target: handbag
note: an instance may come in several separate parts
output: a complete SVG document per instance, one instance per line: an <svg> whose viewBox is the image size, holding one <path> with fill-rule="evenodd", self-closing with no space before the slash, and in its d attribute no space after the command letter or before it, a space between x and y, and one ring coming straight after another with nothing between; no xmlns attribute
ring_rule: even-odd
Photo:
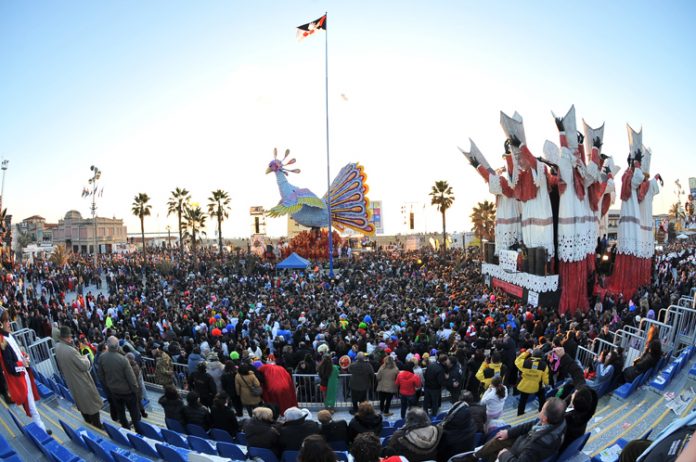
<svg viewBox="0 0 696 462"><path fill-rule="evenodd" d="M262 388L258 386L254 385L249 385L249 384L245 379L243 376L241 377L245 384L250 390L252 396L258 397L262 396L263 392Z"/></svg>

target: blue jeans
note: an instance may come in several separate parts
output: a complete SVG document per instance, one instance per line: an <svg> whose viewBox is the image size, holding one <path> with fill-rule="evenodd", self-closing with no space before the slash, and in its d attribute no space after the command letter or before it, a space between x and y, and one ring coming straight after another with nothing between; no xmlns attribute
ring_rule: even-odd
<svg viewBox="0 0 696 462"><path fill-rule="evenodd" d="M405 419L406 413L409 408L417 405L416 395L411 396L407 396L401 395L400 401L401 403L401 409L400 413L401 415L401 419Z"/></svg>

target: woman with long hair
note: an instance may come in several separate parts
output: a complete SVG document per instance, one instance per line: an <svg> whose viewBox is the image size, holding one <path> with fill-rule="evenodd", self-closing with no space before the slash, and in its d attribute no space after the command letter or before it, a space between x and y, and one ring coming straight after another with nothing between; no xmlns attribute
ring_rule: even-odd
<svg viewBox="0 0 696 462"><path fill-rule="evenodd" d="M320 380L320 389L324 396L324 407L331 410L335 408L336 397L336 393L339 375L339 370L338 366L334 364L330 355L325 354L322 358L317 370Z"/></svg>
<svg viewBox="0 0 696 462"><path fill-rule="evenodd" d="M299 462L336 462L336 456L332 449L321 435L316 434L307 436L303 441L297 458Z"/></svg>
<svg viewBox="0 0 696 462"><path fill-rule="evenodd" d="M377 372L376 377L378 382L377 389L379 395L380 407L380 412L387 416L393 415L390 411L391 402L395 393L397 392L396 379L399 371L392 357L388 355L384 359L384 361Z"/></svg>
<svg viewBox="0 0 696 462"><path fill-rule="evenodd" d="M480 404L485 405L486 407L487 421L489 425L492 420L497 419L502 415L507 395L507 389L503 384L503 382L500 376L496 375L492 379L488 388L481 399Z"/></svg>

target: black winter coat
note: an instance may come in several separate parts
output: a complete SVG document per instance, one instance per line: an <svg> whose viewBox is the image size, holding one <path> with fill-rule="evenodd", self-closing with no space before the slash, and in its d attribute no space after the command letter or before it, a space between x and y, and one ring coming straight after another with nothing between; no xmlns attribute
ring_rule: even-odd
<svg viewBox="0 0 696 462"><path fill-rule="evenodd" d="M447 460L452 456L456 454L474 449L476 428L473 419L469 406L464 402L459 402L450 410L447 416L443 421L443 434L440 440L438 448L438 460Z"/></svg>
<svg viewBox="0 0 696 462"><path fill-rule="evenodd" d="M365 416L355 415L348 425L348 433L350 442L352 442L358 434L366 432L371 432L379 437L382 429L382 416L377 414L369 414Z"/></svg>
<svg viewBox="0 0 696 462"><path fill-rule="evenodd" d="M254 418L247 420L244 426L244 431L246 436L247 446L269 449L273 451L276 455L280 455L282 452L279 445L279 433L272 423Z"/></svg>
<svg viewBox="0 0 696 462"><path fill-rule="evenodd" d="M538 423L537 420L516 426L508 430L508 438L514 439L514 443L508 450L498 457L499 462L536 461L540 462L544 460L557 452L563 440L566 427L565 420L557 425L551 425L546 428L539 430L533 430L534 425Z"/></svg>
<svg viewBox="0 0 696 462"><path fill-rule="evenodd" d="M215 396L217 393L217 387L213 378L206 372L197 371L190 375L189 381L192 390L197 392L200 397L200 401L204 406L211 407Z"/></svg>
<svg viewBox="0 0 696 462"><path fill-rule="evenodd" d="M158 402L164 410L165 414L165 418L168 418L176 420L185 425L186 421L184 415L184 403L180 398L173 400L167 399L164 395L159 398Z"/></svg>
<svg viewBox="0 0 696 462"><path fill-rule="evenodd" d="M348 442L348 423L344 420L338 420L336 421L332 421L326 424L321 424L321 433L324 437L327 442L337 441Z"/></svg>
<svg viewBox="0 0 696 462"><path fill-rule="evenodd" d="M183 409L183 413L185 418L186 424L195 424L200 426L207 430L210 428L210 412L204 407L200 405L192 406L187 405Z"/></svg>
<svg viewBox="0 0 696 462"><path fill-rule="evenodd" d="M318 423L311 420L302 419L286 422L278 429L280 435L279 438L279 444L282 451L289 450L299 450L305 437L314 434L320 434L320 428Z"/></svg>
<svg viewBox="0 0 696 462"><path fill-rule="evenodd" d="M213 406L211 410L210 423L211 428L216 428L225 430L233 437L239 432L239 425L236 416L236 412L228 407L224 406Z"/></svg>
<svg viewBox="0 0 696 462"><path fill-rule="evenodd" d="M426 369L424 375L424 388L429 389L441 390L446 384L445 371L444 367L440 363L436 362L429 365Z"/></svg>

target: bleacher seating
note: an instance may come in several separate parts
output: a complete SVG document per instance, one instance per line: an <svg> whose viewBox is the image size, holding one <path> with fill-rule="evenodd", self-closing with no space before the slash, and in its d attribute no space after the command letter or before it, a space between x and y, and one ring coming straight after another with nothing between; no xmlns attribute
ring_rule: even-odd
<svg viewBox="0 0 696 462"><path fill-rule="evenodd" d="M171 430L165 429L161 429L161 433L163 437L165 442L172 445L186 449L188 449L190 446L186 438L181 433Z"/></svg>
<svg viewBox="0 0 696 462"><path fill-rule="evenodd" d="M230 434L225 430L216 428L211 428L208 433L211 438L219 442L234 443L234 440Z"/></svg>
<svg viewBox="0 0 696 462"><path fill-rule="evenodd" d="M632 382L623 384L618 388L614 391L614 396L624 399L628 398L636 389L641 383L645 373L643 373L636 377Z"/></svg>
<svg viewBox="0 0 696 462"><path fill-rule="evenodd" d="M190 435L188 437L188 442L191 449L198 452L207 454L216 455L218 454L218 452L215 445L212 444L207 440L196 436Z"/></svg>
<svg viewBox="0 0 696 462"><path fill-rule="evenodd" d="M239 446L235 445L237 444L222 442L218 442L217 445L218 454L223 457L227 457L234 460L245 460L246 456Z"/></svg>
<svg viewBox="0 0 696 462"><path fill-rule="evenodd" d="M276 456L271 450L263 448L248 447L248 458L259 458L266 462L280 462Z"/></svg>

